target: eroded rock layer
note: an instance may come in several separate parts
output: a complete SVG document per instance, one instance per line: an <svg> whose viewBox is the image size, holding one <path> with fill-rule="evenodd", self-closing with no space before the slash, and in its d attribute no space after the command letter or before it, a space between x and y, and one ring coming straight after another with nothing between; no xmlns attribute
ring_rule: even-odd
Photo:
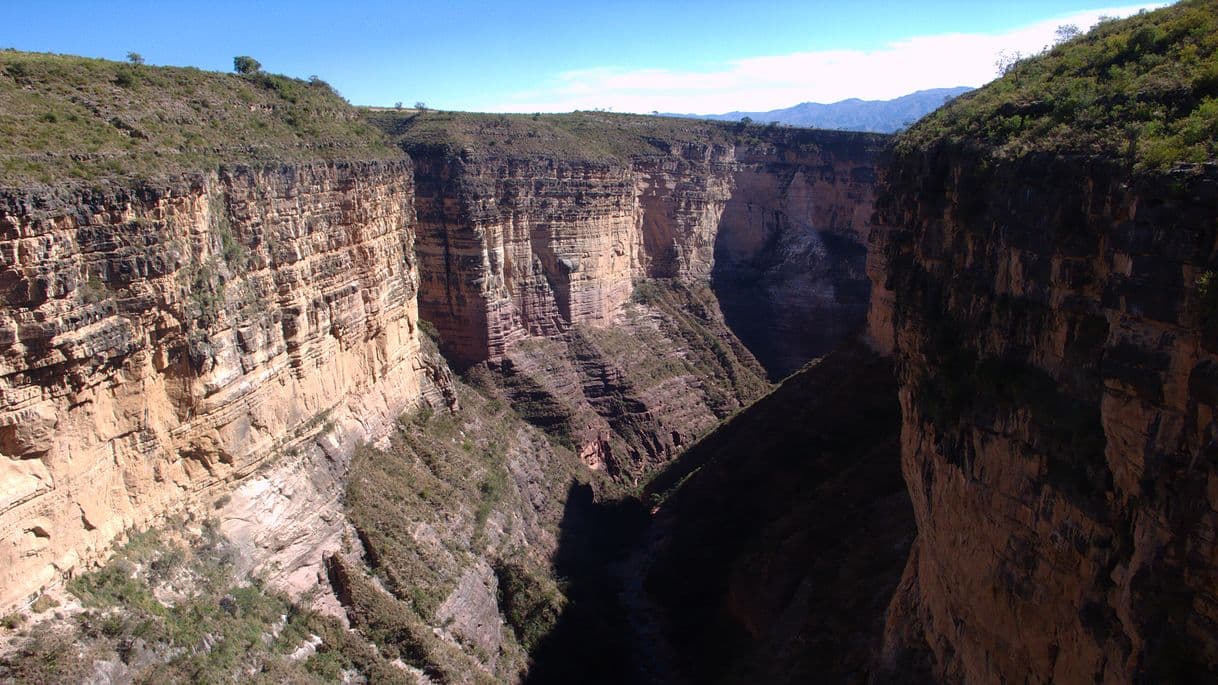
<svg viewBox="0 0 1218 685"><path fill-rule="evenodd" d="M630 297L635 279L650 277L705 277L709 272L716 228L730 189L730 147L689 145L671 154L630 163L542 158L465 158L455 155L417 155L419 238L417 247L423 279L420 295L420 314L437 326L445 353L460 363L474 363L501 356L511 343L530 336L554 336L576 324L609 325Z"/></svg>
<svg viewBox="0 0 1218 685"><path fill-rule="evenodd" d="M879 136L756 128L757 137L724 138L721 131L703 143L647 137L647 153L587 159L572 155L510 154L405 144L415 162L419 221L420 315L435 325L445 354L462 366L489 362L522 414L568 442L590 466L629 476L670 459L727 415L755 399L765 388L765 376L778 377L831 347L863 323L869 296L865 265ZM503 122L489 122L490 136Z"/></svg>
<svg viewBox="0 0 1218 685"><path fill-rule="evenodd" d="M1030 154L1007 160L986 159L983 151L942 143L899 155L877 208L888 276L876 289L891 296L873 301L877 340L892 323L901 381L903 471L913 500L919 536L888 618L888 666L902 669L919 650L928 652L937 676L949 682L1176 682L1211 679L1218 670L1218 555L1213 532L1218 523L1218 424L1214 419L1218 382L1213 290L1208 287L1218 256L1218 171L1212 164L1132 175L1124 162Z"/></svg>
<svg viewBox="0 0 1218 685"><path fill-rule="evenodd" d="M712 281L729 325L761 361L774 380L787 375L811 359L827 353L862 325L868 307L870 287L865 268L866 249L871 223L878 156L883 138L838 132L770 130L765 138L737 146L731 196L725 205L715 243Z"/></svg>
<svg viewBox="0 0 1218 685"><path fill-rule="evenodd" d="M97 190L6 190L0 197L0 340L3 362L0 379L0 604L9 605L95 557L123 530L202 497L218 486L247 476L274 455L295 451L323 432L338 430L347 444L374 437L420 395L422 361L418 353L411 174L407 162L306 164L262 169L233 168L164 182Z"/></svg>
<svg viewBox="0 0 1218 685"><path fill-rule="evenodd" d="M736 143L679 144L653 140L654 154L602 161L563 158L461 155L443 151L411 149L416 165L420 227L418 249L422 274L420 314L437 325L446 353L464 364L500 357L512 343L529 336L555 336L573 325L607 326L616 321L638 278L672 278L697 283L713 278L716 294L729 305L728 320L777 376L828 350L863 321L869 291L864 265L880 136L813 131L766 130L764 136Z"/></svg>

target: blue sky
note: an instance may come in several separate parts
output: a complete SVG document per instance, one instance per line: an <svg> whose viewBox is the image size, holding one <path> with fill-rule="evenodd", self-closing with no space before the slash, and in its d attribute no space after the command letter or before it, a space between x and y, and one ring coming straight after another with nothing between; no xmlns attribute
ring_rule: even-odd
<svg viewBox="0 0 1218 685"><path fill-rule="evenodd" d="M31 0L0 0L0 47L122 59L129 50L141 53L149 63L230 70L235 54L253 55L270 71L301 77L320 75L355 104L386 105L424 101L437 108L494 111L567 111L577 108L708 113L732 110L766 110L808 101L829 102L849 97L888 98L930 86L980 85L993 76L993 62L998 50L1031 52L1051 39L1054 26L1071 21L1086 29L1098 14L1125 15L1156 3L1089 2L1085 0L939 1L818 0L565 2L355 1L234 2Z"/></svg>

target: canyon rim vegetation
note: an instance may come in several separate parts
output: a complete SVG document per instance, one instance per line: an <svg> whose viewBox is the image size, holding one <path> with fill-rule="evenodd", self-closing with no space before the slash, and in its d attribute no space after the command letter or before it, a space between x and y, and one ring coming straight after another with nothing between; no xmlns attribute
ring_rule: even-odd
<svg viewBox="0 0 1218 685"><path fill-rule="evenodd" d="M1218 283L1218 5L1188 0L1122 20L1110 20L1012 65L1001 79L957 97L896 136L605 112L502 114L351 106L326 83L265 73L251 57L235 74L9 50L0 52L0 674L4 682L810 682L1075 683L1210 682L1218 672Z"/></svg>

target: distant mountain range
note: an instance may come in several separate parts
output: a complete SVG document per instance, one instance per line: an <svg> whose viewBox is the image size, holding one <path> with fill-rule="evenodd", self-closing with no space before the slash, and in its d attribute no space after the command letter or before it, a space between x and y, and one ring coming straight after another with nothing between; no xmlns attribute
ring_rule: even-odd
<svg viewBox="0 0 1218 685"><path fill-rule="evenodd" d="M853 98L829 104L806 102L788 108L757 112L736 111L723 114L706 115L688 114L667 114L663 115L727 121L737 121L747 117L757 123L775 122L792 125L829 129L891 133L906 127L950 100L974 89L962 86L922 90L890 100L864 100Z"/></svg>

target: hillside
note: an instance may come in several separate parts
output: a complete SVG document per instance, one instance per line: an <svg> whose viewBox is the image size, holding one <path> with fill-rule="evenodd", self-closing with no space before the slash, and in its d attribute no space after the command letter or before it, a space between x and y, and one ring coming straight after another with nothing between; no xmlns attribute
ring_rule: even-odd
<svg viewBox="0 0 1218 685"><path fill-rule="evenodd" d="M776 122L780 124L826 129L888 133L899 131L958 96L968 92L973 88L960 86L922 90L889 100L864 100L852 98L832 103L805 102L790 107L764 111L735 111L723 114L701 115L667 115L723 121L740 121L746 117L760 123Z"/></svg>
<svg viewBox="0 0 1218 685"><path fill-rule="evenodd" d="M247 75L217 73L190 68L144 66L83 57L10 51L0 51L0 182L17 184L78 179L96 183L103 179L142 177L213 168L220 164L275 164L313 160L401 158L400 154L325 82L318 79L306 81L261 72Z"/></svg>
<svg viewBox="0 0 1218 685"><path fill-rule="evenodd" d="M364 109L364 116L397 140L408 150L448 150L524 157L535 156L555 156L570 159L600 160L667 151L663 147L674 144L727 142L731 129L707 122L599 112L577 112L569 114L498 114L442 111L407 111Z"/></svg>
<svg viewBox="0 0 1218 685"><path fill-rule="evenodd" d="M1201 162L1218 158L1218 15L1212 2L1188 1L1121 21L1105 21L1086 34L1052 48L1045 54L1017 62L1005 77L981 89L962 96L920 122L901 138L901 147L926 146L937 141L987 148L993 156L1010 157L1037 151L1096 154L1123 159L1143 167L1164 167L1176 162Z"/></svg>

